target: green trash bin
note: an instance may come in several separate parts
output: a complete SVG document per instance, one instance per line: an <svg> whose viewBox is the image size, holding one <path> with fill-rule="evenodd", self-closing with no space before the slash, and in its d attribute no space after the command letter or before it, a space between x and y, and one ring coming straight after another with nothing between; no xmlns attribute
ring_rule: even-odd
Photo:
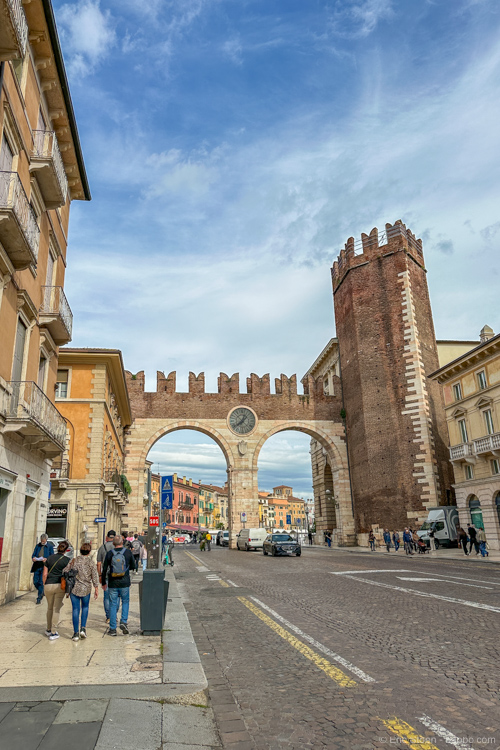
<svg viewBox="0 0 500 750"><path fill-rule="evenodd" d="M142 580L139 584L140 612L140 626L143 635L159 635L163 628L168 597L169 583L165 578L165 571L162 569L148 569L144 571Z"/></svg>

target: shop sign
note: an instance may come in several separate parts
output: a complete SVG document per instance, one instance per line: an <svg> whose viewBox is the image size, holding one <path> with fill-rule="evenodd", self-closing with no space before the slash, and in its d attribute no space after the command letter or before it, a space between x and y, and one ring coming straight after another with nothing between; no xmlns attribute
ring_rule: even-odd
<svg viewBox="0 0 500 750"><path fill-rule="evenodd" d="M47 518L67 518L67 505L64 506L51 506L48 511Z"/></svg>
<svg viewBox="0 0 500 750"><path fill-rule="evenodd" d="M3 489L9 490L13 489L14 483L17 477L18 476L14 474L9 472L4 471L0 468L0 488L5 488Z"/></svg>
<svg viewBox="0 0 500 750"><path fill-rule="evenodd" d="M36 498L36 495L40 485L36 485L28 481L26 483L25 496L33 498Z"/></svg>

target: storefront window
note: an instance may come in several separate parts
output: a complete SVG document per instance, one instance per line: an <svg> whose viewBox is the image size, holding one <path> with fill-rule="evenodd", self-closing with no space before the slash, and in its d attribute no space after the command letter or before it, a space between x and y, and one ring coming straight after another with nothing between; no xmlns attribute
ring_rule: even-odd
<svg viewBox="0 0 500 750"><path fill-rule="evenodd" d="M469 502L469 506L471 522L475 527L477 529L484 529L483 517L481 509L480 502L476 496L472 496Z"/></svg>

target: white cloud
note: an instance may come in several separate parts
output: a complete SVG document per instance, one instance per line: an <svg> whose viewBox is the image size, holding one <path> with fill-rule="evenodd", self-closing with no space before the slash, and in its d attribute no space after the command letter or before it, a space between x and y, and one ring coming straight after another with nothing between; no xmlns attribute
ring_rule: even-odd
<svg viewBox="0 0 500 750"><path fill-rule="evenodd" d="M58 21L62 34L63 41L69 53L69 72L75 76L84 76L93 71L98 64L109 54L116 41L112 18L109 11L103 12L100 7L100 0L84 0L76 3L63 5L58 14Z"/></svg>
<svg viewBox="0 0 500 750"><path fill-rule="evenodd" d="M393 0L338 0L331 19L331 27L334 33L350 38L362 38L368 36L373 32L381 21L390 19L394 15Z"/></svg>
<svg viewBox="0 0 500 750"><path fill-rule="evenodd" d="M223 53L229 57L234 64L241 65L243 60L242 57L243 47L240 40L239 35L228 40L224 43L222 47Z"/></svg>

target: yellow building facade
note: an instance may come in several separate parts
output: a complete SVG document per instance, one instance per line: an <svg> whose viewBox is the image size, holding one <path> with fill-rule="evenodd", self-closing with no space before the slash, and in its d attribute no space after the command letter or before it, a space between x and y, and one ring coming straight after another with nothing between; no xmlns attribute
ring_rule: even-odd
<svg viewBox="0 0 500 750"><path fill-rule="evenodd" d="M477 527L484 528L488 543L492 549L500 550L500 335L494 335L492 329L485 325L481 332L481 343L474 348L445 365L430 376L441 384L443 390L450 445L450 459L453 465L456 482L454 486L461 527L466 528L471 521Z"/></svg>
<svg viewBox="0 0 500 750"><path fill-rule="evenodd" d="M94 548L99 545L108 529L120 530L128 528L127 518L128 484L123 470L125 431L131 423L130 405L126 386L121 352L117 350L85 349L66 348L60 351L57 375L56 404L67 423L67 439L64 453L60 459L55 460L51 470L51 494L47 525L48 536L68 538L77 549L83 541L90 541Z"/></svg>
<svg viewBox="0 0 500 750"><path fill-rule="evenodd" d="M36 542L46 526L51 462L65 448L66 422L54 405L59 346L71 341L72 313L64 292L69 215L71 200L89 200L90 196L67 79L50 1L34 0L23 5L17 0L0 0L0 604L15 598L18 591L28 590L31 584L31 555Z"/></svg>

